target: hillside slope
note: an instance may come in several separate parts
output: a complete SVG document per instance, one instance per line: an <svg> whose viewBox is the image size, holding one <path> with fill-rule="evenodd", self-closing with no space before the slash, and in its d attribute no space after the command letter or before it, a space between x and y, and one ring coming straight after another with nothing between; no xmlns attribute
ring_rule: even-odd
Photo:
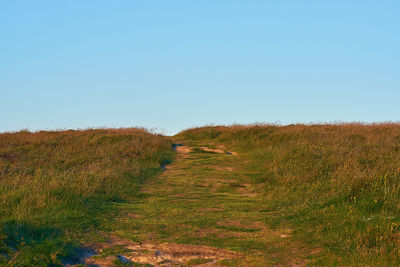
<svg viewBox="0 0 400 267"><path fill-rule="evenodd" d="M97 130L32 133L28 132L8 133L0 134L0 265L23 266L44 266L62 264L62 259L75 253L75 248L80 246L85 240L93 238L93 233L105 225L107 218L112 217L120 211L114 205L140 194L140 187L145 179L160 172L161 165L171 161L174 156L171 142L162 136L152 134L140 129L110 129L108 130Z"/></svg>
<svg viewBox="0 0 400 267"><path fill-rule="evenodd" d="M102 266L131 266L142 264L161 266L298 266L376 266L399 265L400 208L400 125L392 124L371 125L345 124L341 125L320 125L203 127L186 130L171 138L153 135L138 129L114 130L100 130L4 134L0 135L0 208L0 264L14 266L32 266L95 264Z"/></svg>
<svg viewBox="0 0 400 267"><path fill-rule="evenodd" d="M245 158L231 150L225 150L207 142L196 144L190 144L177 147L178 157L161 175L147 180L142 187L144 198L123 204L123 211L114 221L107 230L107 240L92 245L97 248L99 255L87 259L86 263L108 266L112 264L119 255L132 262L157 266L194 266L200 264L207 266L257 266L280 265L284 266L301 265L314 262L320 251L315 247L291 239L291 229L283 227L273 229L268 226L266 215L272 219L273 215L266 204L268 200L257 187L249 182Z"/></svg>
<svg viewBox="0 0 400 267"><path fill-rule="evenodd" d="M312 126L294 125L284 127L270 126L254 126L208 127L191 129L180 133L178 137L192 143L206 142L225 146L238 151L246 159L248 172L246 176L249 183L259 188L259 192L268 198L264 205L274 216L265 213L265 221L272 227L278 229L285 227L293 228L293 239L320 247L323 251L319 264L370 265L396 265L400 264L399 255L400 219L400 125L394 124L369 125L351 124L344 125L316 125Z"/></svg>

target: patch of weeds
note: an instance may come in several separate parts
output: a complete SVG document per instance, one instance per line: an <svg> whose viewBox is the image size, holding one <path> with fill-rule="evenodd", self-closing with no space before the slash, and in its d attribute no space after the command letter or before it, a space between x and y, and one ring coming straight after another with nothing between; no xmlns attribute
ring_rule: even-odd
<svg viewBox="0 0 400 267"><path fill-rule="evenodd" d="M222 266L233 267L239 266L239 261L235 259L225 259L218 261L217 264Z"/></svg>
<svg viewBox="0 0 400 267"><path fill-rule="evenodd" d="M219 229L232 231L239 232L245 232L252 233L257 232L263 229L255 228L247 228L234 226L220 225L216 225L215 228Z"/></svg>
<svg viewBox="0 0 400 267"><path fill-rule="evenodd" d="M123 245L115 245L115 246L104 248L105 249L101 252L101 256L105 256L104 257L112 255L118 255L131 252L131 250L127 248Z"/></svg>
<svg viewBox="0 0 400 267"><path fill-rule="evenodd" d="M143 266L141 265L136 265L135 263L131 262L123 262L119 259L116 257L113 262L114 266L117 267L128 267L139 266Z"/></svg>

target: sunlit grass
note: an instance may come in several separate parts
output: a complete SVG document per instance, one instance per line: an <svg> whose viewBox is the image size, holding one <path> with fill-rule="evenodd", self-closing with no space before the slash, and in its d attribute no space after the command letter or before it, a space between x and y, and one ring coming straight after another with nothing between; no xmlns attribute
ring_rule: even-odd
<svg viewBox="0 0 400 267"><path fill-rule="evenodd" d="M280 214L269 225L276 227L288 224L292 226L296 237L311 244L320 246L329 253L337 256L338 262L350 264L369 263L390 264L399 263L400 209L400 124L390 124L367 125L359 124L344 124L342 125L294 125L282 127L271 125L219 127L208 127L191 129L178 134L179 138L186 139L193 143L204 142L224 144L238 150L248 159L247 174L249 181L262 186L264 195L268 197L270 208Z"/></svg>
<svg viewBox="0 0 400 267"><path fill-rule="evenodd" d="M400 124L365 125L359 124L338 125L301 125L281 126L267 125L195 128L182 132L171 139L193 148L175 161L171 141L164 137L136 129L75 131L30 133L24 132L0 135L0 264L46 266L50 264L61 264L61 259L83 243L91 243L99 231L138 242L167 242L209 246L240 252L243 258L220 261L228 266L251 266L308 264L313 265L398 265L400 226ZM161 166L173 162L172 166L162 173ZM103 252L103 256L118 253L112 250ZM203 263L201 257L187 264Z"/></svg>
<svg viewBox="0 0 400 267"><path fill-rule="evenodd" d="M50 264L61 264L61 258L72 252L84 234L95 230L102 223L103 218L117 212L112 204L122 202L130 197L138 195L140 186L146 177L161 171L160 165L173 159L172 143L164 137L152 134L140 129L116 129L114 130L99 130L44 132L32 133L25 131L14 133L5 133L0 136L0 264L46 266Z"/></svg>

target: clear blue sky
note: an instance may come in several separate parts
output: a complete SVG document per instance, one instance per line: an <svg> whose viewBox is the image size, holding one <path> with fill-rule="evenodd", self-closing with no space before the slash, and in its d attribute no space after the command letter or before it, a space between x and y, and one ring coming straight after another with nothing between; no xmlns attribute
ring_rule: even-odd
<svg viewBox="0 0 400 267"><path fill-rule="evenodd" d="M400 1L347 1L292 1L218 0L186 1L163 0L121 1L80 0L70 1L21 1L5 0L0 2L0 131L11 131L27 128L33 130L40 129L141 126L163 130L169 135L185 128L207 124L274 122L285 124L296 122L362 121L366 122L399 121L400 114Z"/></svg>

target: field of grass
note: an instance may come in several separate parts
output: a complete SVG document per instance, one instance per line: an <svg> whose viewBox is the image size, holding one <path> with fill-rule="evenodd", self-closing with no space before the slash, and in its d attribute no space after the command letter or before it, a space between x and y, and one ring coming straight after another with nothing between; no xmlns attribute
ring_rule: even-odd
<svg viewBox="0 0 400 267"><path fill-rule="evenodd" d="M210 127L191 129L180 133L178 137L193 142L221 144L240 152L247 162L246 176L249 182L260 187L263 193L267 197L265 219L270 227L277 229L288 227L292 229L293 239L317 246L323 251L314 263L318 265L358 265L363 266L392 265L396 266L400 265L399 253L400 229L400 125L394 124L366 125L356 124L343 125L316 125L312 126L294 125L284 127L270 126L252 126Z"/></svg>
<svg viewBox="0 0 400 267"><path fill-rule="evenodd" d="M140 197L140 187L144 180L160 172L162 164L170 162L174 156L171 142L162 136L152 134L140 129L117 129L113 130L97 130L46 132L31 133L26 131L0 134L0 265L19 266L37 266L60 265L62 258L74 253L74 248L80 246L81 241L93 238L93 233L102 227L105 221L119 212L115 204L126 201L131 196Z"/></svg>
<svg viewBox="0 0 400 267"><path fill-rule="evenodd" d="M300 125L280 126L266 125L194 128L184 131L173 137L165 137L134 129L0 134L0 265L21 266L44 266L61 264L64 257L76 253L75 248L88 244L98 251L93 262L112 262L116 265L133 266L132 262L193 266L197 264L210 263L228 266L398 266L400 262L400 124L363 125L359 124L337 125ZM132 263L123 263L117 260L121 255ZM172 143L181 144L175 153Z"/></svg>

